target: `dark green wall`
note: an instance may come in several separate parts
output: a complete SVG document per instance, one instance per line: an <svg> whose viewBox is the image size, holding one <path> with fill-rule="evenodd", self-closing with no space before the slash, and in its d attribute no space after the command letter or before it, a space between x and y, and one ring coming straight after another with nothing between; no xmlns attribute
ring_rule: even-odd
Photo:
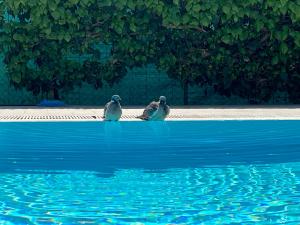
<svg viewBox="0 0 300 225"><path fill-rule="evenodd" d="M128 72L128 73L120 82L112 87L105 85L100 89L96 90L91 86L86 84L79 88L67 93L60 93L63 100L69 105L104 105L110 98L114 94L118 94L123 98L122 105L144 105L162 95L167 96L169 105L183 105L183 90L178 82L169 78L165 73L161 73L153 66L150 65L145 68L136 68ZM5 72L5 65L0 61L0 88L1 92L0 97L0 105L36 105L43 99L47 96L33 96L31 93L24 90L17 90L9 84L9 82ZM228 98L215 94L211 88L206 89L206 95L203 88L197 87L190 87L189 94L189 103L192 105L215 105L248 104L248 100L235 97ZM278 93L278 96L275 95L268 104L286 104L286 98L282 98L282 93Z"/></svg>
<svg viewBox="0 0 300 225"><path fill-rule="evenodd" d="M128 73L119 83L111 87L105 84L101 89L96 90L91 86L87 84L70 92L66 93L62 92L61 95L63 100L70 105L102 105L109 100L111 95L116 94L122 95L123 104L132 105L143 105L161 95L166 95L170 103L182 105L182 90L178 82L169 79L167 75L163 73L159 73L153 66L149 66L146 68L137 68L130 71ZM2 62L0 65L0 88L1 92L0 99L0 105L34 105L47 96L34 96L30 93L24 90L15 90L15 88L11 86L5 73L5 68Z"/></svg>

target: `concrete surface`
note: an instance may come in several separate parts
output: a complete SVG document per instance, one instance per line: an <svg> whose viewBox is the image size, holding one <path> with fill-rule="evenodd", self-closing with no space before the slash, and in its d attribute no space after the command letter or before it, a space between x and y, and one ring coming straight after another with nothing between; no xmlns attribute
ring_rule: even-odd
<svg viewBox="0 0 300 225"><path fill-rule="evenodd" d="M261 106L257 107L247 106L220 106L210 107L202 106L196 107L191 107L171 108L171 113L167 120L300 120L300 106ZM103 108L91 107L78 107L74 106L59 108L26 107L18 107L0 107L0 122L15 121L89 121L102 120L101 116L103 115ZM135 117L141 114L144 109L140 107L128 107L123 109L123 114L121 120L126 121L136 121Z"/></svg>

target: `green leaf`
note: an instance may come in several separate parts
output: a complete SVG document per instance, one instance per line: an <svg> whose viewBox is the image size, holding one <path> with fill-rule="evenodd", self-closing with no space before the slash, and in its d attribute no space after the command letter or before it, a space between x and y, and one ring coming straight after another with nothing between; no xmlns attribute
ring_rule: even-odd
<svg viewBox="0 0 300 225"><path fill-rule="evenodd" d="M201 18L201 21L202 25L207 27L208 25L209 27L210 22L209 18L205 16Z"/></svg>
<svg viewBox="0 0 300 225"><path fill-rule="evenodd" d="M275 33L276 38L280 41L285 41L287 39L289 32L289 30L287 26L285 26L284 25L283 30L280 31Z"/></svg>
<svg viewBox="0 0 300 225"><path fill-rule="evenodd" d="M294 42L297 47L300 47L300 32L294 32L290 35L294 38Z"/></svg>
<svg viewBox="0 0 300 225"><path fill-rule="evenodd" d="M122 34L123 30L123 26L124 25L120 24L115 27L115 30L118 34Z"/></svg>
<svg viewBox="0 0 300 225"><path fill-rule="evenodd" d="M127 1L127 5L130 9L134 10L136 6L135 1L133 0L129 0Z"/></svg>
<svg viewBox="0 0 300 225"><path fill-rule="evenodd" d="M133 23L134 22L130 23L130 29L131 31L136 32L136 28L137 28L135 24Z"/></svg>
<svg viewBox="0 0 300 225"><path fill-rule="evenodd" d="M28 3L29 6L32 7L36 5L37 4L37 0L29 0Z"/></svg>
<svg viewBox="0 0 300 225"><path fill-rule="evenodd" d="M71 40L71 35L69 33L65 33L64 39L68 42Z"/></svg>
<svg viewBox="0 0 300 225"><path fill-rule="evenodd" d="M48 4L47 3L47 0L40 0L39 2L43 4L44 5Z"/></svg>
<svg viewBox="0 0 300 225"><path fill-rule="evenodd" d="M227 15L230 15L231 10L230 6L225 5L222 7L222 11Z"/></svg>
<svg viewBox="0 0 300 225"><path fill-rule="evenodd" d="M60 13L58 11L55 11L51 12L51 14L55 20L58 20L60 17Z"/></svg>
<svg viewBox="0 0 300 225"><path fill-rule="evenodd" d="M274 65L278 63L279 61L279 57L278 56L274 56L272 59L272 65Z"/></svg>
<svg viewBox="0 0 300 225"><path fill-rule="evenodd" d="M69 0L70 4L74 5L78 4L80 0Z"/></svg>
<svg viewBox="0 0 300 225"><path fill-rule="evenodd" d="M191 9L195 12L199 12L201 8L200 4L197 4Z"/></svg>
<svg viewBox="0 0 300 225"><path fill-rule="evenodd" d="M256 27L256 31L258 32L264 27L264 23L260 20L256 20L255 27Z"/></svg>
<svg viewBox="0 0 300 225"><path fill-rule="evenodd" d="M157 4L157 10L159 14L162 14L164 11L164 5L163 4L159 4L158 6Z"/></svg>
<svg viewBox="0 0 300 225"><path fill-rule="evenodd" d="M294 14L292 16L293 22L296 22L300 20L300 5L298 4L293 3L295 2L290 1L288 6L289 10Z"/></svg>
<svg viewBox="0 0 300 225"><path fill-rule="evenodd" d="M188 14L185 14L182 18L183 25L184 24L188 24L190 22L190 18Z"/></svg>
<svg viewBox="0 0 300 225"><path fill-rule="evenodd" d="M284 56L288 51L289 50L287 44L283 42L284 43L281 43L280 47L280 51Z"/></svg>
<svg viewBox="0 0 300 225"><path fill-rule="evenodd" d="M22 77L20 72L15 73L11 74L11 77L12 81L18 84L21 83Z"/></svg>
<svg viewBox="0 0 300 225"><path fill-rule="evenodd" d="M51 28L46 28L48 29L44 29L46 30L44 31L46 35L50 35L51 33Z"/></svg>
<svg viewBox="0 0 300 225"><path fill-rule="evenodd" d="M286 4L288 1L289 0L280 0L280 2L282 6Z"/></svg>
<svg viewBox="0 0 300 225"><path fill-rule="evenodd" d="M296 2L290 1L288 6L289 10L296 14L300 13L300 5L295 3Z"/></svg>
<svg viewBox="0 0 300 225"><path fill-rule="evenodd" d="M229 44L231 42L231 38L230 35L224 35L221 39L225 44Z"/></svg>
<svg viewBox="0 0 300 225"><path fill-rule="evenodd" d="M57 8L57 3L56 5L55 1L48 1L48 5L50 10L53 11L55 11Z"/></svg>
<svg viewBox="0 0 300 225"><path fill-rule="evenodd" d="M59 33L57 36L58 40L63 40L65 36L64 33Z"/></svg>
<svg viewBox="0 0 300 225"><path fill-rule="evenodd" d="M13 35L13 39L17 41L21 40L22 38L22 36L16 33L16 34Z"/></svg>

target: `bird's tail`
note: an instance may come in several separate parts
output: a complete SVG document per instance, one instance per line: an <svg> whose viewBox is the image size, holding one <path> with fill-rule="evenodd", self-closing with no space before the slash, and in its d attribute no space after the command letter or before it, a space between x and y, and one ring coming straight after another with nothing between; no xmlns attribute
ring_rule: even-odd
<svg viewBox="0 0 300 225"><path fill-rule="evenodd" d="M142 120L148 120L148 117L144 116L145 115L142 115L135 117Z"/></svg>

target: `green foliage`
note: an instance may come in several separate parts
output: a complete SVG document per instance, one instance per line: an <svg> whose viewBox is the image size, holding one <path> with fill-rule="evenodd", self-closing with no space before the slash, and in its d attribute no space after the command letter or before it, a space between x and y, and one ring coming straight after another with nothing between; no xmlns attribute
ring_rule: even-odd
<svg viewBox="0 0 300 225"><path fill-rule="evenodd" d="M5 0L0 2L0 12L2 16L0 20L1 29L0 34L0 46L4 55L4 63L6 64L11 83L17 88L25 87L36 95L40 93L51 93L53 98L59 98L59 91L67 91L71 89L75 86L79 86L85 81L92 84L96 88L100 88L105 80L112 84L126 74L125 66L121 68L106 62L101 62L100 58L101 54L100 49L95 47L101 41L106 41L105 36L100 38L100 34L105 32L97 26L102 22L96 20L98 12L93 9L92 5L97 3L93 0L17 0L15 1ZM107 11L101 19L109 15ZM108 59L109 62L114 59Z"/></svg>
<svg viewBox="0 0 300 225"><path fill-rule="evenodd" d="M224 0L144 0L31 0L4 0L0 4L2 18L0 18L1 28L0 42L5 55L5 60L13 85L31 87L41 83L39 89L67 89L86 81L98 88L105 82L112 84L123 77L128 67L143 66L150 63L167 72L170 77L180 81L185 88L191 85L213 86L215 91L225 96L236 95L249 99L252 103L262 103L268 101L274 93L287 92L291 102L299 102L300 92L299 66L300 44L300 0L250 0L246 1ZM99 61L99 52L94 46L101 42L111 45L111 56L106 63ZM71 61L66 55L85 55L84 61Z"/></svg>
<svg viewBox="0 0 300 225"><path fill-rule="evenodd" d="M185 89L188 84L192 85L213 86L216 92L226 96L237 95L248 99L254 103L262 103L267 101L277 92L288 92L292 102L300 102L299 97L295 98L295 92L300 92L300 84L295 77L299 77L299 61L300 57L299 38L300 23L299 12L300 4L299 0L284 0L280 1L274 0L263 1L259 0L241 1L228 0L224 1L214 0L209 1L199 0L163 0L129 1L118 0L109 2L110 6L115 6L113 19L118 25L112 24L116 35L110 36L110 41L114 46L114 53L117 58L124 61L125 65L132 67L153 63L162 70L167 72L169 76L180 81Z"/></svg>

